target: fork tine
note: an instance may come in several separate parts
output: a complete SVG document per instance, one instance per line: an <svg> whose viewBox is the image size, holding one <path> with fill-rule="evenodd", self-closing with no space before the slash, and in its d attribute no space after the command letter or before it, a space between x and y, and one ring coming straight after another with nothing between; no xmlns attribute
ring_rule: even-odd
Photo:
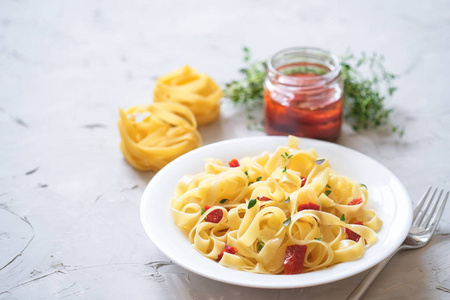
<svg viewBox="0 0 450 300"><path fill-rule="evenodd" d="M437 212L433 217L431 220L432 221L428 223L427 226L426 230L430 230L430 233L433 234L440 220L442 215L449 196L449 192L447 191L443 200L441 203L439 208ZM443 192L443 190L442 189L438 200L436 203L438 203L440 199ZM436 206L435 204L435 206L434 209Z"/></svg>
<svg viewBox="0 0 450 300"><path fill-rule="evenodd" d="M430 221L433 216L436 212L436 209L438 204L441 199L443 192L443 190L441 190L436 200L435 202L434 200L433 206L431 209L427 209L423 214L424 218L420 224L418 224L419 226L420 227L428 229L429 227ZM434 199L434 195L433 193L433 197ZM428 211L428 215L426 214ZM436 188L436 190L435 193L437 190Z"/></svg>
<svg viewBox="0 0 450 300"><path fill-rule="evenodd" d="M426 198L427 198L429 193L432 188L432 186L430 186L426 192L424 194L418 204L416 208L414 210L413 219L414 221L420 211Z"/></svg>
<svg viewBox="0 0 450 300"><path fill-rule="evenodd" d="M428 190L427 192L421 200L416 209L415 210L414 214L413 225L418 227L421 223L426 214L427 211L429 211L429 208L435 197L435 196L438 189L437 187L432 194L431 199L428 195ZM425 204L425 207L422 206Z"/></svg>

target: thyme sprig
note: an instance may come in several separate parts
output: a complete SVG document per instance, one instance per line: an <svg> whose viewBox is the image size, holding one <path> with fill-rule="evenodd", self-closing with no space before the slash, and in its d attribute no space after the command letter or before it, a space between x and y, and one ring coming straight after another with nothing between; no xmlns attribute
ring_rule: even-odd
<svg viewBox="0 0 450 300"><path fill-rule="evenodd" d="M234 103L245 108L248 120L255 122L252 126L262 130L262 120L255 120L254 111L262 109L263 103L263 92L264 88L263 85L266 75L267 64L266 61L257 61L250 63L250 50L244 46L244 61L247 66L238 71L243 74L243 78L240 80L234 80L226 84L226 88L224 90L224 96L229 99Z"/></svg>
<svg viewBox="0 0 450 300"><path fill-rule="evenodd" d="M386 71L384 64L384 57L376 53L369 55L363 53L358 57L352 54L341 56L341 75L344 82L344 114L345 118L352 126L355 131L362 129L369 129L376 128L380 126L390 124L390 115L392 110L385 107L385 100L394 94L397 89L392 83L398 76ZM392 125L392 132L399 132L400 136L404 134L404 129L400 130L397 126Z"/></svg>
<svg viewBox="0 0 450 300"><path fill-rule="evenodd" d="M341 57L341 75L344 82L344 118L352 127L356 131L370 129L375 129L384 125L390 125L393 132L398 132L401 137L404 132L404 128L401 129L397 126L392 125L390 121L390 116L392 109L386 108L385 100L394 94L397 88L393 85L393 81L399 77L387 71L384 65L384 57L376 53L369 55L362 53L359 57L352 54L348 54ZM249 48L244 48L244 60L246 64L245 68L239 69L243 76L242 80L234 80L226 84L224 95L237 105L243 106L246 110L248 119L254 121L255 118L252 112L256 109L261 108L263 104L263 84L266 76L267 62L261 60L250 63L251 54Z"/></svg>

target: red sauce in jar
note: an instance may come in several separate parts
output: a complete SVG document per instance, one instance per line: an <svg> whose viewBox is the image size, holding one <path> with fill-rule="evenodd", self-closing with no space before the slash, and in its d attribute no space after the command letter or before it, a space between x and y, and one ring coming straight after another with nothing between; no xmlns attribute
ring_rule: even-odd
<svg viewBox="0 0 450 300"><path fill-rule="evenodd" d="M265 119L264 124L266 133L270 135L292 135L320 139L330 141L336 141L340 134L342 119L343 98L342 93L342 82L337 71L337 77L330 73L332 70L320 64L305 62L298 62L278 66L270 77L270 67L264 90L264 109Z"/></svg>

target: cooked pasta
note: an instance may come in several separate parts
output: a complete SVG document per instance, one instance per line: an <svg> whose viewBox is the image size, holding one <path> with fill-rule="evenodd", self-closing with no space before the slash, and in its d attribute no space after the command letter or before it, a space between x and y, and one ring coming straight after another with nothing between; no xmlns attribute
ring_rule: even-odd
<svg viewBox="0 0 450 300"><path fill-rule="evenodd" d="M273 153L266 152L254 157L245 157L238 161L234 159L226 165L219 159L207 159L204 172L192 176L186 175L178 183L171 205L175 223L184 231L195 249L210 259L218 261L221 265L244 271L269 274L293 274L318 270L338 263L359 259L365 252L366 248L378 241L376 232L383 225L375 211L366 207L368 200L368 192L365 186L333 171L328 160L319 157L314 149L305 151L298 148L299 138L290 136L287 146L281 146Z"/></svg>
<svg viewBox="0 0 450 300"><path fill-rule="evenodd" d="M177 157L200 146L202 141L201 137L197 129L197 124L194 116L188 108L178 103L164 102L132 107L124 111L119 109L120 116L118 123L120 134L122 138L120 148L126 160L134 167L141 170L158 170Z"/></svg>
<svg viewBox="0 0 450 300"><path fill-rule="evenodd" d="M161 77L157 81L154 91L154 102L161 102L170 101L180 103L188 107L195 115L198 125L203 125L212 122L219 116L220 110L220 100L222 96L222 91L208 75L204 74L199 74L195 69L185 66Z"/></svg>

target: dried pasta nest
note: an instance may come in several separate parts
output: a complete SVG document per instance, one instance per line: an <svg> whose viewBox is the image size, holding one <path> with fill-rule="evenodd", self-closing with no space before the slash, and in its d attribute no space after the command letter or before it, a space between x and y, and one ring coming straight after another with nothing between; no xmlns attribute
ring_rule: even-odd
<svg viewBox="0 0 450 300"><path fill-rule="evenodd" d="M193 113L187 107L177 103L169 102L155 103L149 105L142 105L129 108L125 110L119 109L120 116L118 124L121 140L120 148L126 160L134 167L141 170L158 170L177 157L200 146L202 142L201 136L197 130L197 123Z"/></svg>
<svg viewBox="0 0 450 300"><path fill-rule="evenodd" d="M170 101L180 103L188 107L195 115L198 125L203 125L212 122L219 116L220 110L220 100L223 94L222 90L216 85L212 78L204 74L199 74L195 69L185 66L161 77L157 81L154 91L154 102L161 102Z"/></svg>

